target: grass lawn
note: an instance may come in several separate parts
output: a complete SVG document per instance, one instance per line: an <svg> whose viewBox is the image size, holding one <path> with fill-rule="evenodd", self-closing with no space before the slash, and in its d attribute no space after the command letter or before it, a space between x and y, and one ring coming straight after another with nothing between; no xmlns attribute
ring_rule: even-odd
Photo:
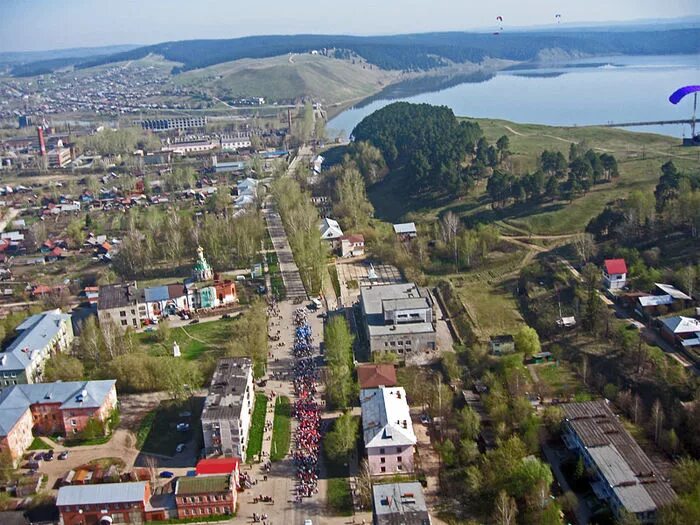
<svg viewBox="0 0 700 525"><path fill-rule="evenodd" d="M289 399L285 396L279 396L276 401L274 415L272 439L272 445L270 457L270 461L280 461L286 456L289 450L291 435L291 407Z"/></svg>
<svg viewBox="0 0 700 525"><path fill-rule="evenodd" d="M345 516L351 516L353 513L353 504L351 491L349 481L345 476L341 478L332 478L328 480L327 495L327 500L329 509L334 515Z"/></svg>
<svg viewBox="0 0 700 525"><path fill-rule="evenodd" d="M136 334L136 341L146 352L157 355L172 355L173 342L177 342L180 348L182 357L187 360L194 360L206 354L213 354L212 358L217 357L223 347L235 336L237 323L235 319L223 319L215 321L205 322L171 329L167 340L159 343L156 331L156 326L154 332L142 332Z"/></svg>
<svg viewBox="0 0 700 525"><path fill-rule="evenodd" d="M474 332L481 341L486 341L491 336L515 333L524 322L517 305L515 298L509 290L497 282L492 283L485 280L465 280L454 282L459 295L467 308L474 324Z"/></svg>
<svg viewBox="0 0 700 525"><path fill-rule="evenodd" d="M141 449L151 431L153 424L155 420L157 409L147 413L141 421L136 437L136 448Z"/></svg>
<svg viewBox="0 0 700 525"><path fill-rule="evenodd" d="M137 444L143 439L141 451L170 456L176 455L175 449L179 443L188 443L193 437L201 435L200 429L200 415L204 399L193 398L185 401L162 401L154 412L149 413L142 422L137 435ZM177 423L190 423L190 428L185 432L176 431ZM179 415L186 412L192 413L189 417Z"/></svg>
<svg viewBox="0 0 700 525"><path fill-rule="evenodd" d="M249 432L248 446L246 454L248 463L252 463L257 456L261 453L264 431L267 403L267 398L265 394L258 392L255 396L255 400L251 424Z"/></svg>
<svg viewBox="0 0 700 525"><path fill-rule="evenodd" d="M579 394L586 390L580 381L566 363L561 361L557 364L552 363L534 366L538 379L550 388L552 397L565 398Z"/></svg>
<svg viewBox="0 0 700 525"><path fill-rule="evenodd" d="M33 441L27 449L28 450L50 450L54 448L39 437L34 437Z"/></svg>

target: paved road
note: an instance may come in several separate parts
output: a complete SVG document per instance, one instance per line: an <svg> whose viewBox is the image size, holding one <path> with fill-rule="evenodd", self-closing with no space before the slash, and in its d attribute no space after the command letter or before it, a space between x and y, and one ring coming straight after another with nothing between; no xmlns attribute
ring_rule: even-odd
<svg viewBox="0 0 700 525"><path fill-rule="evenodd" d="M288 241L280 215L272 206L271 201L264 210L264 213L268 231L278 258L280 270L288 298L301 298L306 299L307 295L296 264L294 260L292 251Z"/></svg>

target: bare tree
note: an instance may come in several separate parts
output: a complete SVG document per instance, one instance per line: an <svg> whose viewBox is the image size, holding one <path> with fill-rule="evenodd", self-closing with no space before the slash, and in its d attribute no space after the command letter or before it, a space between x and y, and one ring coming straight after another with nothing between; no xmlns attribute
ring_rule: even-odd
<svg viewBox="0 0 700 525"><path fill-rule="evenodd" d="M455 268L457 272L458 258L458 235L461 228L461 223L459 217L449 210L441 219L441 226L443 237L446 243L452 245Z"/></svg>
<svg viewBox="0 0 700 525"><path fill-rule="evenodd" d="M357 480L357 486L356 488L360 506L364 509L370 508L372 499L372 483L371 474L367 460L363 459L360 466L360 471Z"/></svg>
<svg viewBox="0 0 700 525"><path fill-rule="evenodd" d="M158 477L157 478L158 460L155 456L147 455L145 457L145 464L150 476L151 489L152 491L156 488Z"/></svg>
<svg viewBox="0 0 700 525"><path fill-rule="evenodd" d="M653 403L651 414L653 419L654 425L654 430L655 442L658 446L660 433L664 418L664 412L660 401L658 399Z"/></svg>
<svg viewBox="0 0 700 525"><path fill-rule="evenodd" d="M514 499L507 494L504 490L501 490L498 495L495 502L494 518L494 522L500 525L513 525L516 523L517 507Z"/></svg>
<svg viewBox="0 0 700 525"><path fill-rule="evenodd" d="M574 237L573 244L576 251L583 264L587 263L592 256L595 255L596 247L593 236L589 233L580 233Z"/></svg>

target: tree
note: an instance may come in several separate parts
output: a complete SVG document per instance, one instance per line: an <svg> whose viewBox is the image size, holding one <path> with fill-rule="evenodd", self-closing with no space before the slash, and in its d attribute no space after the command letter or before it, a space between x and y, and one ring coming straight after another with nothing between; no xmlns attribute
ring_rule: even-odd
<svg viewBox="0 0 700 525"><path fill-rule="evenodd" d="M86 237L86 234L83 228L83 222L78 219L74 219L69 223L67 230L67 235L75 249L80 248L84 242Z"/></svg>
<svg viewBox="0 0 700 525"><path fill-rule="evenodd" d="M662 426L664 418L664 413L663 408L660 401L657 399L652 406L651 415L654 427L654 439L656 444L659 445L659 439Z"/></svg>
<svg viewBox="0 0 700 525"><path fill-rule="evenodd" d="M458 248L459 232L461 228L461 222L458 216L449 210L441 219L440 223L444 238L446 243L452 245L454 262L456 272L458 269Z"/></svg>
<svg viewBox="0 0 700 525"><path fill-rule="evenodd" d="M509 149L509 139L507 135L503 135L497 140L496 144L496 148L498 152L500 161L501 162L510 154Z"/></svg>
<svg viewBox="0 0 700 525"><path fill-rule="evenodd" d="M493 518L494 522L499 525L516 525L517 507L514 498L510 497L504 490L500 490L495 501L495 506Z"/></svg>
<svg viewBox="0 0 700 525"><path fill-rule="evenodd" d="M596 332L601 322L602 302L598 294L598 288L601 278L600 270L594 265L589 263L583 269L581 273L585 304L585 309L583 317L583 324L588 329Z"/></svg>
<svg viewBox="0 0 700 525"><path fill-rule="evenodd" d="M334 209L335 214L340 217L343 222L345 227L349 229L355 229L365 227L368 223L374 212L374 208L367 198L365 187L365 183L358 169L351 165L341 165L341 167L337 175L335 188L336 202Z"/></svg>
<svg viewBox="0 0 700 525"><path fill-rule="evenodd" d="M457 413L456 425L460 433L461 439L474 440L478 437L481 427L481 423L479 415L469 406L466 406Z"/></svg>
<svg viewBox="0 0 700 525"><path fill-rule="evenodd" d="M65 353L58 353L47 362L44 371L44 380L47 382L66 381L79 381L84 379L84 366L80 359Z"/></svg>
<svg viewBox="0 0 700 525"><path fill-rule="evenodd" d="M541 347L538 334L537 334L536 330L528 326L522 326L514 336L516 351L524 353L527 358L541 351Z"/></svg>
<svg viewBox="0 0 700 525"><path fill-rule="evenodd" d="M586 263L596 254L596 247L593 236L589 233L579 233L574 237L573 242L574 247L582 263Z"/></svg>
<svg viewBox="0 0 700 525"><path fill-rule="evenodd" d="M678 280L689 296L693 297L694 290L697 277L697 271L695 267L691 265L687 265L677 271L676 275Z"/></svg>
<svg viewBox="0 0 700 525"><path fill-rule="evenodd" d="M327 456L330 460L336 463L346 463L356 446L359 429L359 420L349 412L346 412L337 418L331 431L327 433L324 442L324 449Z"/></svg>

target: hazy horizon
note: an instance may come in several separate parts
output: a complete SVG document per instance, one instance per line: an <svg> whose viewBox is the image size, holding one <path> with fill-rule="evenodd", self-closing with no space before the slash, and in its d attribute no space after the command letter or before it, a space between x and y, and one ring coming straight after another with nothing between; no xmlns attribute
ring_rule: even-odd
<svg viewBox="0 0 700 525"><path fill-rule="evenodd" d="M269 0L264 11L239 13L235 5L221 0L201 0L196 3L186 0L122 0L116 3L105 0L68 0L62 4L41 0L3 0L0 4L0 52L40 51L121 45L144 45L177 40L235 38L245 36L275 34L341 34L364 35L395 34L440 31L490 31L502 25L495 18L501 15L503 30L557 25L555 15L560 13L561 27L580 24L621 24L654 19L676 19L700 16L700 3L695 0L675 0L663 3L653 0L620 0L613 5L604 0L591 0L584 5L564 5L554 0L531 0L526 3L517 3L510 0L493 0L486 6L471 6L452 0L387 0L379 6L368 0L334 5L332 12L328 12L327 5L309 0L296 0L293 8L280 0Z"/></svg>

